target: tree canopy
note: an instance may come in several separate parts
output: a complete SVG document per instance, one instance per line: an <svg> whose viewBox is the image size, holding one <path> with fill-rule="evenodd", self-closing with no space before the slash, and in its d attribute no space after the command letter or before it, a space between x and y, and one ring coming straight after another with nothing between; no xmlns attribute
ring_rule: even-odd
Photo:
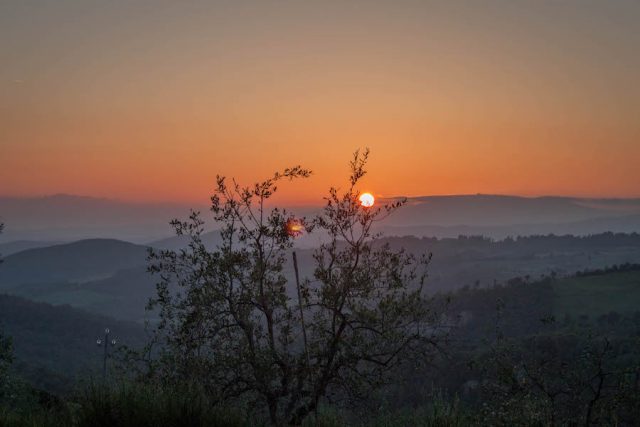
<svg viewBox="0 0 640 427"><path fill-rule="evenodd" d="M258 410L265 410L274 425L297 424L314 411L322 399L345 401L365 396L365 392L386 383L395 368L404 362L423 360L443 337L438 317L430 308L424 287L429 255L418 256L378 243L371 225L402 206L402 201L379 207L366 207L359 203L358 183L364 175L368 154L355 152L350 165L349 187L342 193L331 187L323 211L313 218L297 218L282 208L267 209L267 202L277 190L279 183L309 177L311 172L299 166L287 169L251 187L244 187L219 175L211 206L214 219L221 228L222 243L212 251L206 249L201 238L205 225L199 213L193 212L189 220L172 222L177 234L190 236L189 247L179 251L153 251L150 256L150 271L158 275L157 296L150 302L150 308L158 310L160 319L152 343L157 346L150 374L163 381L197 383L220 400L242 399ZM314 253L313 276L299 280L293 244L295 235L301 232L321 231L329 237ZM295 281L286 272L292 254L296 270Z"/></svg>

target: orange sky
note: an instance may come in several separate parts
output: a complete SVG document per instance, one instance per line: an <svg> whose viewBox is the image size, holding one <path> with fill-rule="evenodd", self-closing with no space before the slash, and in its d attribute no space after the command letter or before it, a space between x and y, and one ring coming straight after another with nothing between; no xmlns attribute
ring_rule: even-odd
<svg viewBox="0 0 640 427"><path fill-rule="evenodd" d="M81 1L35 2L16 0L0 4L0 195L34 195L69 193L133 200L172 200L202 202L210 194L216 173L232 175L247 183L288 165L301 164L315 171L314 177L284 193L287 202L316 202L330 184L344 184L349 156L357 147L370 147L372 154L368 177L362 188L384 196L472 193L496 193L529 195L640 196L640 30L640 2L551 1L529 2L492 1L463 3L415 1L385 2L173 2Z"/></svg>

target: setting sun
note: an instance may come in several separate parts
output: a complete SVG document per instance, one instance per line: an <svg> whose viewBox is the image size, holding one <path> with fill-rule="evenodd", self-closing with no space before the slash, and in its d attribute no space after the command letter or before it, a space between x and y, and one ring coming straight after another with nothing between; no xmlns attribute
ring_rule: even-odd
<svg viewBox="0 0 640 427"><path fill-rule="evenodd" d="M362 206L365 207L369 207L373 206L375 200L374 196L370 193L364 193L360 195L359 200Z"/></svg>

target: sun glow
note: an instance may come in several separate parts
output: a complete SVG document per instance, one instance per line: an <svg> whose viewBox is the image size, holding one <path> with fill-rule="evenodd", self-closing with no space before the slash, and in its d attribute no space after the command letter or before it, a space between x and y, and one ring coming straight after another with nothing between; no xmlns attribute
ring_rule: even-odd
<svg viewBox="0 0 640 427"><path fill-rule="evenodd" d="M375 200L374 196L370 193L362 193L359 198L360 204L364 207L369 207L373 206Z"/></svg>
<svg viewBox="0 0 640 427"><path fill-rule="evenodd" d="M303 222L299 220L294 218L292 218L287 221L286 226L286 230L288 234L292 237L296 237L300 236L303 232L304 231L304 227Z"/></svg>

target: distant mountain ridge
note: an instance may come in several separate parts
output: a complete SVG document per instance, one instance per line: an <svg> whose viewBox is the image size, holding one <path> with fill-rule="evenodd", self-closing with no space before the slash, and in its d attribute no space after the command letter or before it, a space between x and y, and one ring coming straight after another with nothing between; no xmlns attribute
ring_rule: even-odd
<svg viewBox="0 0 640 427"><path fill-rule="evenodd" d="M65 242L53 241L46 241L24 240L16 240L4 243L0 243L0 257L5 257L12 254L20 252L25 250L45 247L60 244Z"/></svg>
<svg viewBox="0 0 640 427"><path fill-rule="evenodd" d="M420 237L436 237L440 238L455 237L460 235L471 236L484 236L496 239L502 239L509 237L540 235L571 235L582 236L598 234L606 232L623 233L632 233L640 231L640 215L621 216L594 218L571 222L518 224L508 225L452 225L448 226L428 225L410 225L406 226L398 225L385 225L379 228L386 236L405 236L410 235Z"/></svg>
<svg viewBox="0 0 640 427"><path fill-rule="evenodd" d="M575 222L598 218L636 215L640 215L640 198L618 199L598 199L546 196L540 197L528 197L478 194L474 195L436 196L412 197L407 199L407 204L392 215L385 223L389 225L480 226L497 226L531 224Z"/></svg>
<svg viewBox="0 0 640 427"><path fill-rule="evenodd" d="M206 206L194 206L187 204L170 202L162 203L137 203L93 197L58 194L58 195L38 197L0 197L0 222L4 222L6 227L0 242L8 242L14 240L57 240L68 241L92 238L115 238L140 243L147 242L171 234L170 220L187 216L191 208L207 210Z"/></svg>
<svg viewBox="0 0 640 427"><path fill-rule="evenodd" d="M573 234L588 234L608 231L621 232L640 231L640 198L586 198L553 196L529 197L478 194L474 195L426 196L408 198L406 205L381 223L382 231L403 232L397 228L413 229L419 235L433 235L441 237L451 237L460 234L482 234L499 238L509 235L527 235L539 233ZM136 203L80 196L57 195L33 198L0 197L0 219L6 226L4 234L0 236L0 244L17 240L54 241L70 241L91 238L112 238L147 244L171 237L173 233L168 221L177 218L186 218L192 209L202 211L204 220L210 220L208 206L185 203ZM302 215L310 215L321 210L320 200L318 206L297 207L292 210ZM171 246L175 241L169 240L163 243ZM210 222L210 229L216 228Z"/></svg>

